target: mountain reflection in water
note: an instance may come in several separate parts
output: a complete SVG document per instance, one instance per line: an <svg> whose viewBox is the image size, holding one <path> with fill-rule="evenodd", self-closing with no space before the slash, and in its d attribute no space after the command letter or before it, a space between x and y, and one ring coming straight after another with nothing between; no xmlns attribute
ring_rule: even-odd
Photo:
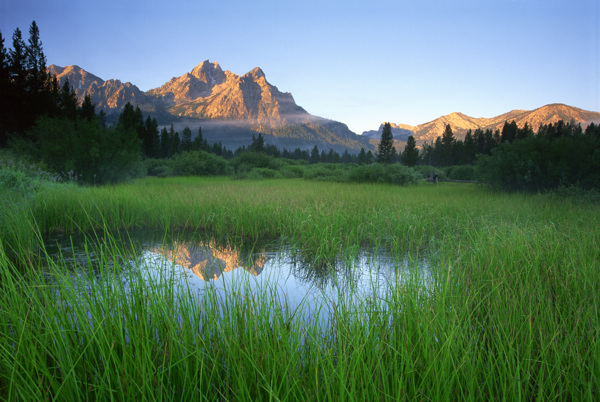
<svg viewBox="0 0 600 402"><path fill-rule="evenodd" d="M242 259L238 250L230 246L219 246L213 242L194 244L195 243L173 242L171 247L164 246L160 248L154 248L153 252L162 256L174 264L178 265L190 270L197 276L205 281L212 280L216 280L224 273L230 272L241 267L253 276L257 276L263 271L264 265L268 258L263 255L259 255L254 258Z"/></svg>

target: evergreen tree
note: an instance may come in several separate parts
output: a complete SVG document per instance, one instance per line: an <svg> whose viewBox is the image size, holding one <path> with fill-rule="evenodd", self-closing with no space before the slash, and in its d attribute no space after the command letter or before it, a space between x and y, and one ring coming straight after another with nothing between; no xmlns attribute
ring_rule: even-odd
<svg viewBox="0 0 600 402"><path fill-rule="evenodd" d="M167 158L171 156L172 142L172 140L168 131L165 126L161 131L161 142L160 140L162 157Z"/></svg>
<svg viewBox="0 0 600 402"><path fill-rule="evenodd" d="M78 109L77 102L78 104L77 98L75 92L67 79L66 79L60 91L59 108L61 115L69 119L74 120L77 115Z"/></svg>
<svg viewBox="0 0 600 402"><path fill-rule="evenodd" d="M84 100L78 110L80 116L85 119L89 121L96 117L95 110L95 105L92 103L91 98L89 94L85 94Z"/></svg>
<svg viewBox="0 0 600 402"><path fill-rule="evenodd" d="M181 143L179 135L179 133L175 131L173 125L171 125L169 133L172 141L172 144L171 155L177 155L181 153Z"/></svg>
<svg viewBox="0 0 600 402"><path fill-rule="evenodd" d="M151 158L156 158L160 156L160 141L158 125L157 120L148 116L145 121L144 126L142 130L142 149L145 156Z"/></svg>
<svg viewBox="0 0 600 402"><path fill-rule="evenodd" d="M206 140L203 138L202 129L200 126L198 130L198 135L194 138L192 148L195 150L202 150L208 152L209 152L209 146Z"/></svg>
<svg viewBox="0 0 600 402"><path fill-rule="evenodd" d="M348 164L348 163L352 163L353 159L351 155L349 154L348 150L345 150L341 157L341 163Z"/></svg>
<svg viewBox="0 0 600 402"><path fill-rule="evenodd" d="M433 145L432 154L432 165L438 167L442 166L443 161L444 149L442 142L441 137L438 136L435 141Z"/></svg>
<svg viewBox="0 0 600 402"><path fill-rule="evenodd" d="M393 163L393 151L394 150L393 143L393 137L390 123L386 122L383 128L380 142L378 146L377 159L378 163Z"/></svg>
<svg viewBox="0 0 600 402"><path fill-rule="evenodd" d="M327 155L327 162L330 163L336 163L339 158L340 158L338 154L337 154L331 147Z"/></svg>
<svg viewBox="0 0 600 402"><path fill-rule="evenodd" d="M181 148L183 152L187 152L192 150L192 133L190 128L186 126L183 130L182 135L181 144Z"/></svg>
<svg viewBox="0 0 600 402"><path fill-rule="evenodd" d="M440 160L442 166L449 166L454 164L454 157L453 152L454 150L455 140L451 126L448 123L445 128L444 132L441 138L441 162Z"/></svg>
<svg viewBox="0 0 600 402"><path fill-rule="evenodd" d="M16 87L16 92L23 95L26 91L26 47L22 37L22 34L19 28L16 28L13 34L12 41L13 39L13 46L8 54L10 77L11 81Z"/></svg>
<svg viewBox="0 0 600 402"><path fill-rule="evenodd" d="M364 146L359 153L358 156L357 161L359 165L362 165L366 163L366 152L364 148Z"/></svg>
<svg viewBox="0 0 600 402"><path fill-rule="evenodd" d="M506 122L505 123L503 127L500 139L501 144L502 143L506 142L511 143L515 140L517 135L518 127L515 121L514 120L510 123Z"/></svg>
<svg viewBox="0 0 600 402"><path fill-rule="evenodd" d="M43 52L39 29L35 21L30 25L28 45L25 50L27 76L26 76L28 92L32 99L32 104L41 103L43 104L36 105L36 109L40 112L44 109L46 105L41 102L45 102L44 96L45 88L49 78L46 68L46 58Z"/></svg>
<svg viewBox="0 0 600 402"><path fill-rule="evenodd" d="M366 155L365 162L365 164L372 164L375 158L371 150L369 150Z"/></svg>
<svg viewBox="0 0 600 402"><path fill-rule="evenodd" d="M264 138L261 133L258 133L258 135L256 138L253 134L252 137L252 142L250 146L250 150L253 152L257 152L260 153L265 152L265 147Z"/></svg>
<svg viewBox="0 0 600 402"><path fill-rule="evenodd" d="M470 164L474 163L476 159L477 149L477 144L472 134L472 130L469 129L465 135L464 146L464 155L463 164Z"/></svg>
<svg viewBox="0 0 600 402"><path fill-rule="evenodd" d="M309 163L313 164L321 162L320 161L320 155L319 150L317 145L315 145L311 151Z"/></svg>
<svg viewBox="0 0 600 402"><path fill-rule="evenodd" d="M12 92L10 78L10 74L7 50L4 45L5 40L0 31L0 147L6 146L9 127L9 120L11 117L11 100Z"/></svg>
<svg viewBox="0 0 600 402"><path fill-rule="evenodd" d="M408 137L407 144L404 149L401 155L401 162L405 165L411 167L415 166L417 164L419 156L419 151L416 146L416 142L413 135Z"/></svg>
<svg viewBox="0 0 600 402"><path fill-rule="evenodd" d="M520 140L534 135L534 133L530 126L529 126L527 122L523 127L518 129L516 135L516 139Z"/></svg>

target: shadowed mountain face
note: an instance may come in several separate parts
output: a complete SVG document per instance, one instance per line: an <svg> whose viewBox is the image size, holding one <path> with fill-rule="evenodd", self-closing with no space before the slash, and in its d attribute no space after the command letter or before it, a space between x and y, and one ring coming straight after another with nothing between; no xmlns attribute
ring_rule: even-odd
<svg viewBox="0 0 600 402"><path fill-rule="evenodd" d="M392 124L394 138L405 141L412 134L419 145L426 141L430 143L443 134L447 124L451 125L455 137L463 140L467 131L479 129L485 130L489 129L501 131L505 123L515 121L520 129L526 124L536 132L541 125L552 124L560 120L567 122L574 121L581 124L584 129L591 123L600 123L600 113L588 111L562 104L550 104L531 111L521 110L515 110L490 118L474 118L461 113L452 113L438 118L430 122L415 126L400 124ZM379 129L363 133L371 138L380 138L383 123Z"/></svg>
<svg viewBox="0 0 600 402"><path fill-rule="evenodd" d="M295 103L291 94L281 92L267 81L264 72L258 67L242 76L221 69L218 63L206 60L182 76L173 78L160 87L144 92L134 85L116 80L105 81L76 66L60 67L53 65L48 70L57 76L62 85L67 78L81 101L88 92L98 110L103 110L109 115L118 116L127 101L158 118L160 124L174 124L179 127L189 126L195 134L198 127L202 127L203 135L211 142L220 141L229 148L250 144L253 133L262 133L267 143L275 144L281 147L311 149L316 145L321 149L332 148L337 151L347 150L357 152L362 148L373 149L366 138L356 135L345 124L311 115Z"/></svg>

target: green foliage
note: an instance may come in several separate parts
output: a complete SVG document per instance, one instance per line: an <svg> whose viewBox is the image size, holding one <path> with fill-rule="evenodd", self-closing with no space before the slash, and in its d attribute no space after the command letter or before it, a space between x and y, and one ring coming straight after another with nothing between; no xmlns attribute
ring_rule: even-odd
<svg viewBox="0 0 600 402"><path fill-rule="evenodd" d="M598 389L600 279L598 275L600 208L574 198L545 194L501 194L476 186L459 184L405 187L275 180L233 182L219 178L148 178L121 185L62 189L34 199L28 213L17 214L4 197L0 207L0 312L0 395L7 400L109 400L117 395L124 400L268 400L389 400L553 400L596 400ZM378 284L385 293L367 294L354 311L325 300L317 312L304 305L294 310L267 288L257 288L254 281L217 294L207 282L200 299L190 299L199 289L190 285L189 292L178 292L171 277L180 273L165 264L163 282L147 275L136 248L113 234L119 229L136 227L208 229L219 236L288 240L299 255L317 253L319 260L308 267L317 273L323 256L338 255L350 273L354 254L367 243L397 254L397 266ZM102 222L97 242L88 241L83 261L74 265L67 254L54 260L38 258L46 251L40 242L36 253L26 253L31 245L21 239L7 243L7 227L33 237L46 233L87 230ZM417 279L422 268L431 276L432 287L419 286ZM324 327L315 318L320 312L336 319ZM8 247L19 251L16 262L5 254ZM425 258L423 268L406 250Z"/></svg>
<svg viewBox="0 0 600 402"><path fill-rule="evenodd" d="M445 173L447 178L451 180L465 180L470 181L475 180L475 167L471 165L456 165L454 166L450 166L443 169Z"/></svg>
<svg viewBox="0 0 600 402"><path fill-rule="evenodd" d="M414 167L413 166L413 170L417 172L424 179L430 179L437 175L439 180L448 180L448 178L443 170L433 166L423 165L419 165Z"/></svg>
<svg viewBox="0 0 600 402"><path fill-rule="evenodd" d="M392 163L394 159L395 153L395 149L393 145L393 136L391 127L390 123L386 122L383 128L380 142L378 145L377 162L382 163Z"/></svg>
<svg viewBox="0 0 600 402"><path fill-rule="evenodd" d="M268 168L254 168L249 171L245 171L237 173L232 177L235 179L241 179L256 180L269 179L284 178L280 171Z"/></svg>
<svg viewBox="0 0 600 402"><path fill-rule="evenodd" d="M303 178L306 167L304 165L294 164L292 165L283 166L280 170L280 172L284 178Z"/></svg>
<svg viewBox="0 0 600 402"><path fill-rule="evenodd" d="M227 174L229 165L225 159L216 155L201 151L192 151L190 152L183 152L179 155L173 156L171 166L175 175L183 176L198 175L205 175L210 176Z"/></svg>
<svg viewBox="0 0 600 402"><path fill-rule="evenodd" d="M175 174L172 165L172 159L156 159L148 158L143 161L148 176L165 177L174 176Z"/></svg>
<svg viewBox="0 0 600 402"><path fill-rule="evenodd" d="M391 164L382 164L376 163L374 164L357 166L348 171L347 181L351 182L368 183L384 183L401 185L416 184L421 180L421 176L412 169L399 163Z"/></svg>
<svg viewBox="0 0 600 402"><path fill-rule="evenodd" d="M401 160L403 164L409 167L413 167L417 164L419 157L419 151L416 146L416 142L413 135L408 137L407 143L404 149L401 154Z"/></svg>
<svg viewBox="0 0 600 402"><path fill-rule="evenodd" d="M244 152L234 157L230 162L230 165L234 168L236 172L240 172L249 171L255 168L269 168L276 169L282 166L281 162L280 162L274 157L262 152Z"/></svg>
<svg viewBox="0 0 600 402"><path fill-rule="evenodd" d="M542 128L537 136L529 136L509 142L504 142L494 149L491 156L481 155L478 161L476 172L478 181L482 182L499 189L510 191L542 191L564 186L568 187L574 185L584 188L600 188L600 138L595 127L583 134L573 126L560 122Z"/></svg>
<svg viewBox="0 0 600 402"><path fill-rule="evenodd" d="M348 167L344 165L338 164L334 164L320 163L307 166L304 172L303 178L316 181L322 181L345 182L347 179L347 173Z"/></svg>
<svg viewBox="0 0 600 402"><path fill-rule="evenodd" d="M51 169L65 177L74 176L82 183L93 184L112 183L127 180L140 174L139 166L140 143L136 133L123 127L108 130L102 127L98 119L92 120L42 117L37 121L30 134L37 141L27 144L20 144L25 150L29 150L35 158L42 161Z"/></svg>

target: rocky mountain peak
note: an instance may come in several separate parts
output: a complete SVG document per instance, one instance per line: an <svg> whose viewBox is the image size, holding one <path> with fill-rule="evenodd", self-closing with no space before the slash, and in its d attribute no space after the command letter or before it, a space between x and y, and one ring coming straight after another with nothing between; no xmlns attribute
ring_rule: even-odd
<svg viewBox="0 0 600 402"><path fill-rule="evenodd" d="M256 80L262 78L266 78L266 77L263 71L258 67L256 67L253 69L244 76L245 77L250 77Z"/></svg>
<svg viewBox="0 0 600 402"><path fill-rule="evenodd" d="M203 82L218 85L226 80L225 74L217 62L211 62L208 60L206 60L196 66L189 74Z"/></svg>

